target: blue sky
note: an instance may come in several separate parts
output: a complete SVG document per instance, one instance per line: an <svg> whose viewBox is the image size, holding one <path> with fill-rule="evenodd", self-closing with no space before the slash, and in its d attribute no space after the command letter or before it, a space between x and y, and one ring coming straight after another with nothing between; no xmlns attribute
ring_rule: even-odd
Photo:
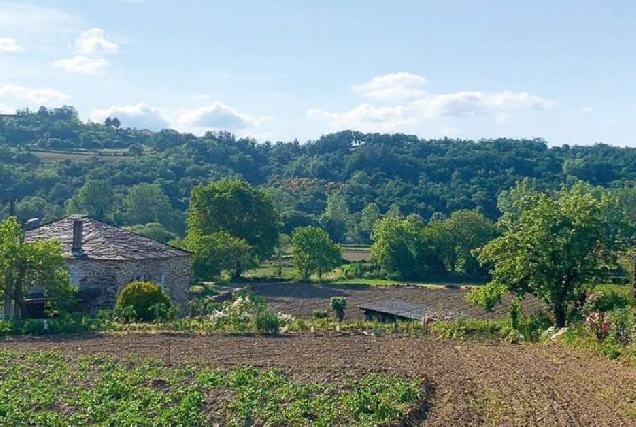
<svg viewBox="0 0 636 427"><path fill-rule="evenodd" d="M197 134L220 129L265 140L308 140L343 128L368 132L402 132L430 138L542 137L552 145L604 143L636 147L636 2L623 1L405 1L282 1L115 0L101 1L65 0L0 2L0 112L26 107L75 105L83 120L101 121L108 116L118 116L124 126L157 129L168 127Z"/></svg>

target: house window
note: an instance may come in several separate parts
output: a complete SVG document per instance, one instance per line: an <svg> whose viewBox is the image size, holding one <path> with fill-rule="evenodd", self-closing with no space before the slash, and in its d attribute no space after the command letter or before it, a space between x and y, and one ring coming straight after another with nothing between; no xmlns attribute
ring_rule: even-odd
<svg viewBox="0 0 636 427"><path fill-rule="evenodd" d="M165 291L165 274L163 271L160 276L160 281L161 289Z"/></svg>
<svg viewBox="0 0 636 427"><path fill-rule="evenodd" d="M145 281L145 275L143 274L139 275L138 274L135 278L135 281Z"/></svg>

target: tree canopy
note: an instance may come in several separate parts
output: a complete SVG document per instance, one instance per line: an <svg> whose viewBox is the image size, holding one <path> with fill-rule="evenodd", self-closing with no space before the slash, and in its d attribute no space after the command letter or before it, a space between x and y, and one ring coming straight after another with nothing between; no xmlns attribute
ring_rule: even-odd
<svg viewBox="0 0 636 427"><path fill-rule="evenodd" d="M252 258L263 261L272 255L278 240L278 216L269 197L261 190L255 188L246 182L238 180L222 180L208 185L196 187L192 192L187 220L188 230L186 241L193 245L192 248L195 252L202 247L197 243L205 236L212 236L218 233L225 233L234 238L245 242L249 247ZM243 255L236 260L235 276L239 276L244 266Z"/></svg>
<svg viewBox="0 0 636 427"><path fill-rule="evenodd" d="M328 234L322 229L315 227L310 226L296 228L292 234L291 239L292 246L293 262L303 279L308 279L311 273L316 272L321 279L324 272L338 265L342 260L340 247L333 243Z"/></svg>
<svg viewBox="0 0 636 427"><path fill-rule="evenodd" d="M623 232L627 227L624 214L616 198L606 192L585 183L578 182L571 186L547 193L529 190L526 183L521 183L515 190L518 197L511 206L525 206L523 210L515 209L507 210L497 224L501 232L501 236L488 243L479 254L479 261L492 266L492 285L504 287L521 297L529 292L535 294L551 307L558 327L566 324L568 306L579 298L587 285L591 285L607 276L616 265L618 255L625 247Z"/></svg>
<svg viewBox="0 0 636 427"><path fill-rule="evenodd" d="M44 296L50 298L51 305L61 308L69 307L73 300L73 295L76 290L71 284L69 275L59 242L40 241L30 244L24 242L24 233L15 216L0 222L0 293L3 299L5 317L18 320L25 317L25 300L30 289L36 289L42 292Z"/></svg>

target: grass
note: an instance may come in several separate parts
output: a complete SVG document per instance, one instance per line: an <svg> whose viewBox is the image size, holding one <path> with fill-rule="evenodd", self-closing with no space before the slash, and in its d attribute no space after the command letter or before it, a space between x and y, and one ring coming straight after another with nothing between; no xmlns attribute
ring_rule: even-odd
<svg viewBox="0 0 636 427"><path fill-rule="evenodd" d="M326 382L291 380L282 370L245 367L227 371L197 366L165 366L155 359L128 358L117 360L103 356L85 356L76 359L62 352L42 352L32 353L5 351L0 353L0 376L3 380L0 390L0 417L5 425L186 425L190 426L209 425L375 425L395 422L411 406L423 397L423 383L419 380L406 380L391 376L370 374L358 379L343 379Z"/></svg>
<svg viewBox="0 0 636 427"><path fill-rule="evenodd" d="M596 291L602 291L606 293L615 293L621 296L630 298L632 294L632 289L631 285L626 285L606 284L596 285L595 288Z"/></svg>

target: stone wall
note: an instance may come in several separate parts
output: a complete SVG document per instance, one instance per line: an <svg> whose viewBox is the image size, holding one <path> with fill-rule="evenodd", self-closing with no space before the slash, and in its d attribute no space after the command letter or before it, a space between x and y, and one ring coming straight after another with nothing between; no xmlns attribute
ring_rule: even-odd
<svg viewBox="0 0 636 427"><path fill-rule="evenodd" d="M80 291L89 292L90 297L84 301L84 305L88 311L95 312L100 309L112 309L122 288L131 282L137 280L150 281L162 285L163 290L171 297L172 301L180 307L182 312L187 309L190 281L190 256L162 259L152 259L129 261L108 261L85 259L69 259L68 264L72 283L78 287Z"/></svg>

